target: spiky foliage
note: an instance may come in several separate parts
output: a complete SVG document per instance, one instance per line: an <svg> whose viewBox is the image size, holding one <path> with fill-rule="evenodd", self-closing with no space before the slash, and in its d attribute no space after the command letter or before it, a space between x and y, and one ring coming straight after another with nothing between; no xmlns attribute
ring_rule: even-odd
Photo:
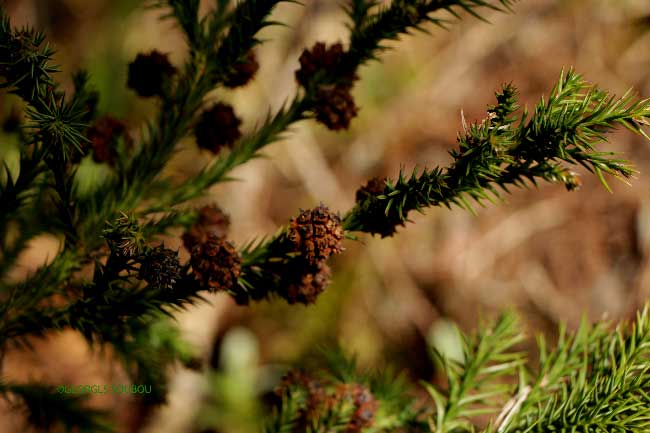
<svg viewBox="0 0 650 433"><path fill-rule="evenodd" d="M351 31L351 46L346 61L347 63L359 65L371 60L377 59L377 55L388 48L385 41L396 40L413 30L427 31L423 25L429 22L444 28L449 21L435 13L446 12L459 19L458 12L462 10L471 14L480 19L479 9L490 9L500 11L507 11L516 2L512 0L487 1L481 0L399 0L391 2L389 6L378 7L381 2L375 0L351 0L347 9L348 14L352 22ZM376 7L380 9L373 12Z"/></svg>
<svg viewBox="0 0 650 433"><path fill-rule="evenodd" d="M406 11L410 8L408 2L395 2L387 9L374 10L375 1L355 0L348 3L348 10L353 20L349 48L341 54L338 67L329 68L311 76L309 80L300 83L304 91L282 107L277 113L268 115L265 121L257 130L241 139L233 148L232 152L217 159L196 175L162 196L159 206L152 207L149 211L160 210L196 198L209 186L230 179L226 176L235 167L259 156L265 146L279 139L291 125L301 120L321 117L326 120L333 111L339 111L347 116L353 111L351 101L346 96L333 98L334 106L342 107L341 111L332 108L329 103L322 111L322 90L341 83L342 78L349 80L363 63L372 58L377 58L384 49L382 44L406 33L410 29L430 23L442 23L442 19L432 19L431 14L438 12L449 12L453 14L461 10L472 11L477 17L480 9L504 10L497 5L507 6L513 3L507 0L499 1L469 0L421 1L422 13L416 16L409 16ZM228 16L232 16L250 2L242 2L238 8ZM245 54L241 54L240 61L245 61ZM333 126L341 126L342 122L335 122Z"/></svg>
<svg viewBox="0 0 650 433"><path fill-rule="evenodd" d="M398 428L409 427L416 431L427 425L423 418L424 410L416 408L414 399L408 396L406 382L403 376L387 372L360 369L354 357L345 356L340 348L329 348L319 351L326 361L321 370L308 373L300 369L292 369L283 377L275 391L275 397L271 409L271 414L265 423L264 433L299 432L323 432L388 431Z"/></svg>
<svg viewBox="0 0 650 433"><path fill-rule="evenodd" d="M328 350L327 378L335 383L362 384L372 391L380 405L374 417L375 425L364 431L383 431L395 429L436 433L457 432L512 433L557 431L562 432L641 432L650 429L648 413L650 384L650 304L630 324L622 322L613 331L610 323L601 322L591 325L585 320L576 332L567 332L565 325L561 325L559 341L550 350L543 338L538 336L539 361L516 347L525 340L517 315L511 312L503 314L498 319L481 323L473 334L458 333L464 348L464 358L459 361L450 359L434 348L433 353L448 386L440 388L430 383L422 383L432 399L424 408L393 376L358 372L352 359L342 356L335 350ZM298 372L286 377L281 388L279 404L267 422L266 432L319 431L345 431L352 411L330 411L325 418L319 410L327 400L327 389L321 382L322 372L317 378ZM306 416L308 420L306 430L300 427Z"/></svg>
<svg viewBox="0 0 650 433"><path fill-rule="evenodd" d="M393 235L398 225L402 226L411 210L421 211L426 207L443 205L449 207L454 204L472 211L469 199L481 204L486 200L493 201L502 197L497 187L508 193L508 186L526 186L526 180L535 184L539 180L563 183L569 191L576 189L581 184L577 174L571 171L571 165L581 165L598 176L605 187L609 189L603 172L623 180L631 177L635 172L626 161L612 157L615 153L598 151L595 146L607 141L605 134L619 125L645 137L642 126L647 125L650 112L650 100L637 100L629 93L617 98L589 83L573 70L566 72L562 74L546 101L543 97L531 115L525 109L518 118L517 91L512 85L505 85L496 96L497 104L489 108L487 117L484 121L464 127L458 138L458 149L450 152L454 160L450 166L414 171L409 175L401 171L397 180L386 180L384 188L379 188L376 181L373 190L361 190L355 207L345 216L344 225L346 230L376 233L383 237Z"/></svg>
<svg viewBox="0 0 650 433"><path fill-rule="evenodd" d="M460 362L446 358L443 354L434 349L433 353L442 366L449 387L443 394L431 385L425 385L435 403L436 410L435 417L432 421L432 430L438 432L452 431L459 429L466 431L471 431L471 418L477 415L496 412L500 409L494 403L503 405L506 401L499 401L497 397L509 394L513 386L501 382L504 376L515 375L524 362L524 355L511 351L516 344L520 343L523 339L516 317L512 313L500 317L494 324L484 323L480 324L475 334L470 336L462 336L464 359Z"/></svg>
<svg viewBox="0 0 650 433"><path fill-rule="evenodd" d="M491 431L507 432L544 431L551 429L558 431L567 431L578 428L587 431L609 431L632 432L647 431L650 427L650 423L646 409L649 405L650 376L648 366L650 359L650 309L647 305L637 316L631 327L621 322L612 333L606 323L590 325L585 319L576 333L567 333L563 326L560 330L560 338L555 348L550 350L543 339L539 338L540 358L539 367L524 370L517 392L513 397L518 405L512 405Z"/></svg>
<svg viewBox="0 0 650 433"><path fill-rule="evenodd" d="M2 79L0 86L23 99L27 106L25 111L26 125L21 137L24 146L20 150L20 172L15 180L4 160L1 169L7 173L7 180L0 188L0 239L4 239L7 234L7 224L14 219L21 220L26 215L38 208L26 209L34 196L47 201L57 209L56 215L50 215L51 225L48 230L58 231L64 228L68 237L74 239L75 209L72 198L72 175L70 171L68 161L82 151L83 144L86 140L83 133L86 125L83 118L87 111L82 103L85 95L85 83L81 75L76 81L77 91L70 100L66 100L64 94L57 89L57 84L50 75L58 69L51 65L53 51L45 41L45 35L30 28L15 29L11 27L9 19L4 10L0 10L0 75Z"/></svg>

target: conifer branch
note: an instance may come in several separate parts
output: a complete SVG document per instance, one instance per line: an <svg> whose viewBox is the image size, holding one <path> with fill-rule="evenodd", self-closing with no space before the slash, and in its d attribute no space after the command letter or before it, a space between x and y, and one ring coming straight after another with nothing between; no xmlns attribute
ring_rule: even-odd
<svg viewBox="0 0 650 433"><path fill-rule="evenodd" d="M300 420L300 412L301 408L304 404L305 399L303 394L289 389L285 391L285 395L283 395L277 407L273 409L274 411L272 415L264 427L264 433L290 433L295 431L296 427Z"/></svg>
<svg viewBox="0 0 650 433"><path fill-rule="evenodd" d="M125 282L117 283L125 278L108 274L106 279L101 279L83 288L88 293L96 293L98 296L90 296L76 300L63 307L52 307L27 310L22 314L7 318L0 329L3 339L13 339L27 335L42 336L47 332L55 330L72 329L80 332L91 342L111 343L119 340L120 335L128 334L150 315L158 312L171 316L169 308L179 309L195 303L199 300L207 302L198 292L205 289L197 284L193 276L186 273L175 285L175 291L168 290L150 285L144 288L139 288ZM103 292L97 292L103 287Z"/></svg>
<svg viewBox="0 0 650 433"><path fill-rule="evenodd" d="M230 180L227 174L235 167L259 156L261 149L277 140L292 124L305 119L317 117L319 101L318 93L322 86L342 81L341 74L355 78L356 69L367 60L374 58L385 48L381 45L385 40L396 39L400 33L405 33L411 27L418 27L428 22L441 23L441 21L431 18L429 14L441 10L453 11L454 7L462 8L476 16L475 8L484 7L501 10L490 2L479 0L456 0L441 2L427 0L420 2L415 6L400 2L395 2L386 10L369 16L369 12L375 5L374 1L366 2L352 1L346 9L353 19L352 35L349 50L343 54L337 67L330 71L320 71L309 78L309 82L304 83L305 94L295 97L289 105L284 107L272 116L268 116L267 120L256 132L240 141L227 155L221 157L213 164L205 168L202 172L179 185L169 197L163 198L161 204L147 210L148 213L158 211L168 206L174 206L201 195L209 187L219 182ZM234 59L229 53L226 43L217 56ZM414 6L418 12L415 16L409 14ZM505 6L511 4L510 0L499 1Z"/></svg>
<svg viewBox="0 0 650 433"><path fill-rule="evenodd" d="M57 84L50 75L58 70L50 64L54 52L45 41L45 35L29 28L12 29L4 8L0 9L0 86L19 96L27 103L26 115L28 122L24 128L29 133L19 136L24 139L20 151L20 167L17 179L13 179L4 162L1 169L7 173L7 180L0 188L0 234L4 239L6 223L12 219L34 194L35 182L43 175L46 179L55 178L52 187L57 201L66 205L59 207L58 217L51 229L56 231L56 225L62 226L67 237L74 238L74 202L70 199L72 174L66 172L68 161L83 152L85 123L83 119L86 111L76 94L67 102L63 93L57 90Z"/></svg>
<svg viewBox="0 0 650 433"><path fill-rule="evenodd" d="M638 316L630 328L621 323L614 332L608 332L604 322L591 326L584 321L577 333L566 338L563 331L556 349L547 354L543 344L539 368L529 397L511 421L501 427L500 432L539 431L544 428L561 431L574 430L635 432L644 431L650 428L650 421L644 409L650 406L650 369L648 365L650 358L650 307L646 307Z"/></svg>
<svg viewBox="0 0 650 433"><path fill-rule="evenodd" d="M147 138L125 170L99 190L85 206L83 213L86 221L85 237L91 240L99 225L112 218L117 211L130 212L138 206L151 188L154 180L172 155L178 141L190 132L195 116L202 105L204 96L222 82L234 64L242 58L259 42L256 36L257 32L271 24L267 18L276 5L287 0L246 0L238 4L229 20L230 26L228 34L219 44L208 47L192 47L204 50L201 56L193 56L188 61L173 93L163 95L163 102L157 123L149 125ZM189 24L183 24L194 9L171 1L172 11L184 7L182 16L178 18L184 28L190 28ZM219 39L217 33L221 29L212 28L204 38L213 42ZM194 39L193 29L188 36L190 44ZM198 16L192 15L193 20L198 20ZM219 47L215 53L214 46ZM219 7L214 13L220 12Z"/></svg>
<svg viewBox="0 0 650 433"><path fill-rule="evenodd" d="M454 204L472 211L468 198L480 203L502 197L496 187L508 192L508 186L525 186L527 180L536 185L537 180L563 183L569 191L577 189L582 181L569 169L571 165L581 165L598 176L606 188L609 188L602 174L604 172L620 179L630 178L635 172L626 161L612 157L614 153L597 151L594 146L607 140L605 134L619 125L647 138L641 127L647 125L650 114L650 100L636 100L628 93L620 98L616 98L588 83L571 69L566 75L562 74L547 101L542 98L531 117L524 109L521 118L517 118L516 89L507 84L497 96L497 105L488 109L488 116L482 123L469 125L458 138L459 149L449 152L455 161L448 167L422 170L419 174L415 169L408 177L401 171L397 180L375 181L360 190L357 204L344 218L345 230L378 233L383 237L393 235L397 226L407 221L408 212L412 210L422 211L425 207Z"/></svg>
<svg viewBox="0 0 650 433"><path fill-rule="evenodd" d="M522 354L510 352L512 348L523 340L516 317L512 313L501 316L494 324L481 323L475 335L470 338L463 337L464 361L458 362L447 358L435 349L433 353L442 364L448 383L448 390L443 394L430 385L425 386L436 404L436 414L432 430L439 433L451 432L457 429L471 430L471 418L483 414L496 412L499 408L494 406L494 398L509 394L510 386L499 381L505 376L514 375L523 364L525 360Z"/></svg>
<svg viewBox="0 0 650 433"><path fill-rule="evenodd" d="M2 303L0 303L0 347L12 338L9 330L14 322L30 321L29 317L33 314L39 315L40 308L39 303L55 293L59 293L62 285L79 266L75 259L76 255L69 251L64 251L56 256L50 264L41 267L35 271L33 275L18 283L10 285L0 284L0 293L2 297ZM23 332L16 335L24 335Z"/></svg>
<svg viewBox="0 0 650 433"><path fill-rule="evenodd" d="M156 205L147 209L143 214L162 211L172 206L180 204L201 196L211 186L219 182L230 180L227 174L236 167L250 160L261 156L259 151L265 146L279 139L291 124L306 117L305 110L308 104L305 98L296 97L291 103L272 116L269 115L265 123L254 133L243 139L231 150L206 167L198 174L162 196Z"/></svg>
<svg viewBox="0 0 650 433"><path fill-rule="evenodd" d="M205 36L198 17L199 13L200 0L161 0L152 3L152 7L164 9L168 9L167 13L160 18L162 19L174 19L182 29L187 39L187 44L191 49L202 44Z"/></svg>
<svg viewBox="0 0 650 433"><path fill-rule="evenodd" d="M52 52L42 34L29 29L13 29L4 13L0 11L0 85L25 100L27 123L18 136L22 144L18 176L3 161L0 199L0 348L60 329L75 329L89 341L111 345L133 379L159 384L146 403L160 404L166 399L166 369L176 360L187 362L191 356L165 318L173 311L204 300L203 292L227 292L241 305L278 296L290 303L313 304L329 283L331 257L343 252L343 238L359 231L390 237L414 209L453 204L472 210L469 202L500 199L500 189L544 181L563 183L571 191L581 184L569 167L580 164L605 182L604 173L626 180L635 173L628 163L596 148L613 129L621 126L650 139L643 130L650 116L650 100L637 100L629 92L619 99L584 81L573 69L563 74L547 99L542 99L530 113L518 109L516 88L504 85L484 122L464 126L450 166L399 174L396 180L372 180L357 193L356 205L342 218L324 206L302 211L273 236L237 249L227 240L228 218L216 205L190 211L173 208L205 193L211 185L228 180L232 169L260 156L264 147L280 138L294 123L311 117L333 130L347 128L358 110L351 95L359 67L378 57L390 41L428 24L446 25L437 13L468 13L480 18L482 10L508 11L512 0L396 0L383 8L376 0L350 0L348 6L350 45L318 43L302 53L296 79L300 88L296 96L242 140L235 109L221 102L206 108L204 97L216 87L239 87L250 80L259 66L252 49L260 43L258 32L274 23L268 18L280 0L216 1L216 8L199 18L199 1L163 0L154 4L167 9L185 35L191 56L179 70L160 52L139 55L129 67L129 86L141 96L160 98L159 116L146 125L141 142L127 152L124 125L114 119L94 119L96 98L83 71L74 75L74 92L67 98L53 78ZM400 429L437 432L477 431L475 415L495 415L484 433L545 431L647 431L650 427L645 409L650 406L650 314L647 307L630 332L621 327L613 334L604 325L583 325L575 335L563 331L555 349L548 351L540 338L541 359L538 367L512 348L522 340L515 317L509 314L464 339L465 360L457 363L436 352L447 378L447 390L426 385L436 407L417 411L402 382L393 376L359 371L353 360L330 351L330 375L321 377L293 373L285 378L268 432L310 431L351 433ZM81 431L103 431L95 416L70 399L57 399L43 386L1 384L0 395L21 398L31 422L44 429L58 424ZM181 139L193 133L199 146L219 156L198 174L172 189L170 179L159 178ZM18 284L4 278L30 239L43 232L63 237L63 249L52 261ZM94 159L112 164L112 176L94 192L81 198L74 189L80 157L92 151ZM177 252L151 241L178 225L187 229L182 239L191 259L182 265ZM86 264L96 266L90 280L76 274ZM4 242L15 229L20 231L12 242Z"/></svg>
<svg viewBox="0 0 650 433"><path fill-rule="evenodd" d="M539 363L515 348L524 338L515 313L507 313L488 323L481 323L473 335L460 334L464 347L464 360L453 361L434 349L433 353L441 365L448 384L444 391L427 382L423 384L433 399L431 412L412 410L414 402L392 376L358 371L353 359L342 357L336 349L327 349L325 370L316 377L299 371L293 371L286 375L277 391L281 399L268 420L266 432L284 432L301 430L301 426L307 426L307 431L326 431L308 427L322 425L323 410L328 408L327 385L322 376L346 389L360 386L370 391L372 398L365 398L365 402L376 401L378 405L368 405L365 419L369 431L381 431L387 424L394 428L433 433L456 432L510 433L557 431L619 431L625 433L646 431L650 426L647 410L649 406L650 376L650 305L646 305L633 324L620 323L614 331L606 321L590 325L585 320L576 332L570 334L563 323L560 328L560 337L552 351L548 349L542 338L538 338L540 357ZM486 427L477 427L477 416L492 415ZM399 402L389 409L384 405L392 395L400 396Z"/></svg>
<svg viewBox="0 0 650 433"><path fill-rule="evenodd" d="M459 19L458 11L463 10L477 18L483 19L476 9L482 8L505 12L514 4L514 0L418 0L410 1L402 0L394 1L388 6L383 7L375 13L368 13L371 9L377 7L379 2L371 0L353 0L347 10L354 25L351 30L351 38L350 49L347 54L346 63L358 66L372 60L376 60L379 53L386 50L385 41L396 40L413 30L426 31L422 26L428 22L444 28L447 20L431 15L444 10Z"/></svg>
<svg viewBox="0 0 650 433"><path fill-rule="evenodd" d="M266 422L265 433L275 433L295 431L320 432L389 431L396 428L411 427L415 430L424 426L418 419L422 412L414 408L414 399L406 395L406 384L402 376L396 376L389 372L363 370L358 367L354 358L343 355L340 348L329 348L319 351L327 358L323 370L311 374L299 369L292 369L284 377L281 384L276 390L276 402L271 415Z"/></svg>
<svg viewBox="0 0 650 433"><path fill-rule="evenodd" d="M450 152L455 161L447 168L425 169L419 174L415 171L407 178L402 171L396 181L373 180L357 193L357 203L342 220L342 227L350 237L354 231L391 236L395 233L396 227L405 223L410 210L422 211L425 207L454 204L472 211L468 198L478 201L501 199L497 186L508 192L507 186L526 186L526 179L536 184L537 179L563 183L568 190L575 190L581 183L576 174L570 171L566 164L580 164L598 175L602 170L619 178L628 178L635 172L624 160L609 158L614 153L595 151L596 144L607 140L604 134L621 125L645 137L642 127L650 116L650 100L635 101L629 94L617 99L585 81L571 69L566 75L562 74L546 103L542 98L530 120L524 109L521 118L517 118L517 90L511 85L506 85L496 96L497 104L489 108L487 118L482 122L468 126L458 138L460 149ZM243 261L238 286L230 293L241 302L265 299L283 292L289 283L280 263L288 269L300 268L301 256L295 257L287 245L288 228L282 228L276 235L255 245L251 244L241 250Z"/></svg>

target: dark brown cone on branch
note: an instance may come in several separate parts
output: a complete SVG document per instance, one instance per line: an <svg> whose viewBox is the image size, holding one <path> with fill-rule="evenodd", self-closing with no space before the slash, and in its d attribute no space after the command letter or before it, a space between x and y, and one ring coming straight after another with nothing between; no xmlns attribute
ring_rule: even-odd
<svg viewBox="0 0 650 433"><path fill-rule="evenodd" d="M304 404L304 408L301 408L299 424L306 427L318 415L327 399L326 389L321 382L302 370L295 369L290 371L283 377L280 385L276 391L276 395L281 396L285 395L293 389L298 388L304 389L307 393L306 399Z"/></svg>
<svg viewBox="0 0 650 433"><path fill-rule="evenodd" d="M229 242L224 239L213 234L209 234L207 238L206 242L195 245L192 249L190 262L196 279L200 281L206 288L212 292L223 291L229 291L236 285L237 280L241 273L241 259L235 247Z"/></svg>
<svg viewBox="0 0 650 433"><path fill-rule="evenodd" d="M323 72L349 85L358 78L354 70L350 70L343 65L343 57L345 53L342 43L335 43L328 48L324 42L318 42L310 49L305 49L299 58L300 66L295 75L297 82L306 88L313 76L320 72Z"/></svg>
<svg viewBox="0 0 650 433"><path fill-rule="evenodd" d="M242 135L239 129L242 121L235 115L233 107L229 105L221 103L217 103L211 108L203 112L200 119L195 128L195 133L198 146L211 152L217 154L225 147L229 146L238 140Z"/></svg>
<svg viewBox="0 0 650 433"><path fill-rule="evenodd" d="M237 88L246 85L256 74L259 68L259 64L256 57L255 52L251 50L247 55L246 61L236 63L233 68L224 81L224 86L231 88Z"/></svg>
<svg viewBox="0 0 650 433"><path fill-rule="evenodd" d="M165 86L169 79L175 74L177 70L170 62L167 55L156 50L152 50L149 54L138 54L133 62L129 64L128 71L128 87L134 90L139 96L143 97L162 96L165 90Z"/></svg>
<svg viewBox="0 0 650 433"><path fill-rule="evenodd" d="M364 429L372 426L376 413L379 408L379 403L370 390L361 384L351 383L336 384L333 389L326 383L321 382L302 370L291 370L283 378L275 393L279 397L285 396L297 389L302 390L305 395L305 400L299 411L299 416L296 421L297 427L296 431L302 431L308 428L313 422L324 414L337 410L343 405L348 407L352 406L350 414L346 424L340 431L347 433L360 433Z"/></svg>
<svg viewBox="0 0 650 433"><path fill-rule="evenodd" d="M216 205L203 206L199 211L199 219L187 232L183 234L182 239L185 247L189 252L197 244L206 242L211 233L223 239L227 234L230 224L230 217L225 213Z"/></svg>
<svg viewBox="0 0 650 433"><path fill-rule="evenodd" d="M378 178L380 177L375 177L368 180L367 184L357 190L356 195L356 201L357 203L361 202L369 197L374 196L380 195L384 193L386 186L386 177Z"/></svg>
<svg viewBox="0 0 650 433"><path fill-rule="evenodd" d="M358 109L350 92L351 88L341 84L334 86L322 86L317 92L317 101L314 110L317 120L331 130L335 130L348 129L352 119L358 115Z"/></svg>
<svg viewBox="0 0 650 433"><path fill-rule="evenodd" d="M339 400L346 399L350 399L354 405L355 409L347 425L346 433L359 433L364 429L371 426L376 412L379 406L378 402L370 391L362 385L356 384L343 384L338 387L336 394Z"/></svg>
<svg viewBox="0 0 650 433"><path fill-rule="evenodd" d="M311 210L302 210L298 217L291 219L289 226L287 237L293 244L294 252L300 253L302 258L311 266L315 266L322 261L327 260L331 255L343 252L342 242L344 235L344 231L342 226L340 217L330 211L327 207L321 205Z"/></svg>
<svg viewBox="0 0 650 433"><path fill-rule="evenodd" d="M163 289L172 289L180 278L181 274L181 267L177 252L160 245L152 249L144 258L140 266L138 278L145 281L156 288Z"/></svg>
<svg viewBox="0 0 650 433"><path fill-rule="evenodd" d="M286 293L281 293L281 296L285 298L289 304L301 303L307 305L315 303L317 298L326 288L329 284L330 280L331 271L329 267L325 262L321 262L311 269L297 275L294 281L289 283L286 289Z"/></svg>
<svg viewBox="0 0 650 433"><path fill-rule="evenodd" d="M363 222L364 230L372 234L379 234L382 238L393 236L396 232L397 226L404 226L404 223L394 211L386 215L387 200L377 198L386 192L386 177L381 178L375 177L370 180L356 192L356 201L357 205L363 207Z"/></svg>
<svg viewBox="0 0 650 433"><path fill-rule="evenodd" d="M378 234L383 238L392 237L397 231L397 226L405 226L404 221L400 220L394 213L388 216L385 213L387 201L381 201L372 205L371 208L363 222L364 227L364 231L373 235Z"/></svg>
<svg viewBox="0 0 650 433"><path fill-rule="evenodd" d="M352 118L356 117L358 109L352 96L351 91L354 83L358 78L354 69L346 66L344 60L345 52L341 43L334 44L328 48L323 42L318 42L309 50L305 49L301 55L299 60L301 67L296 72L296 79L303 87L308 88L315 75L326 74L325 82L321 84L315 90L313 111L317 120L331 130L348 129Z"/></svg>
<svg viewBox="0 0 650 433"><path fill-rule="evenodd" d="M93 150L93 158L95 162L102 163L106 162L113 165L118 157L117 148L117 140L122 135L130 146L131 139L126 132L126 126L124 122L110 116L105 116L98 119L88 130L86 135Z"/></svg>

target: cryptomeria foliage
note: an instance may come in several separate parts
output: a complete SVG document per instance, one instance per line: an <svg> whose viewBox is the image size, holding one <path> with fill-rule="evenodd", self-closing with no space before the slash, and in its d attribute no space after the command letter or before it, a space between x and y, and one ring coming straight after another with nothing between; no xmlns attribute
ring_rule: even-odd
<svg viewBox="0 0 650 433"><path fill-rule="evenodd" d="M644 432L650 429L648 410L650 403L650 307L646 306L632 324L622 323L615 328L603 322L592 325L584 321L576 332L569 333L563 325L560 330L560 338L550 350L542 337L538 338L539 360L534 360L516 348L525 339L517 315L509 312L494 320L482 323L477 331L469 335L459 333L463 348L463 360L450 359L434 349L434 355L440 361L447 383L442 390L430 383L422 384L432 398L430 403L420 410L415 398L409 398L405 384L391 375L359 371L352 360L341 356L329 356L329 374L312 377L298 371L287 374L277 391L278 400L265 430L270 433L301 431L319 432L332 431L351 431L350 421L361 415L352 402L335 394L328 395L327 389L353 384L368 391L369 395L364 401L373 422L365 431L381 431L404 427L407 431L509 433L560 431L565 432ZM477 415L488 416L490 421L476 424ZM332 416L338 421L328 425Z"/></svg>
<svg viewBox="0 0 650 433"><path fill-rule="evenodd" d="M346 129L359 111L351 92L358 78L358 67L379 58L387 44L413 31L449 25L464 12L479 18L485 10L510 11L515 2L504 0L395 0L388 4L372 0L349 0L343 4L348 17L349 42L330 45L320 42L304 50L296 76L298 93L278 111L267 115L256 130L242 137L236 108L222 102L206 103L206 95L216 89L243 86L253 78L259 66L254 51L260 30L275 23L269 18L280 0L214 0L213 8L200 17L198 0L166 0L154 2L184 32L189 55L184 65L172 65L166 54L156 51L139 54L128 66L128 86L142 97L158 99L160 112L144 126L136 143L120 120L96 114L98 95L88 84L89 78L83 70L74 74L74 92L65 95L55 78L54 54L41 32L12 26L8 16L0 9L0 85L23 101L25 122L14 133L20 144L18 170L3 160L0 187L0 349L29 342L29 338L64 329L76 330L92 343L111 346L135 382L157 382L157 392L146 397L149 405L166 401L165 369L177 360L192 364L191 355L166 317L202 299L205 292L227 292L241 305L277 297L292 303L312 304L327 287L331 273L329 258L344 251L344 240L365 233L393 236L411 211L439 205L471 208L470 202L499 199L500 191L542 181L563 183L569 191L577 189L581 182L570 166L580 165L598 176L607 188L604 174L626 179L635 173L626 162L596 148L613 128L622 127L640 135L650 116L650 102L627 94L619 99L588 83L572 69L562 73L554 89L529 112L517 105L517 89L509 83L499 91L483 122L462 126L450 166L399 173L395 179L372 179L357 192L356 205L341 216L322 205L303 211L273 235L238 247L228 240L228 217L217 205L195 210L180 206L202 196L214 185L229 180L230 170L253 159L298 121L312 119L333 130ZM265 429L270 432L390 430L473 431L474 415L498 412L486 431L644 431L647 427L648 314L646 310L630 332L586 325L574 336L563 335L554 350L543 349L539 368L532 368L525 355L510 351L522 338L515 317L508 315L466 339L465 361L459 363L438 355L449 381L446 391L427 385L434 404L424 410L411 403L395 379L372 373L359 375L352 362L333 356L334 377L320 378L304 373L289 375L278 391L275 414ZM0 394L27 411L27 420L39 428L97 432L107 428L98 413L82 408L80 400L57 395L46 385L2 382ZM21 282L11 281L7 276L29 241L46 232L64 239L60 253ZM215 154L212 162L178 185L160 174L174 155L179 140L194 134L196 145ZM80 193L76 182L80 160L87 156L110 167L111 176L88 195ZM192 258L181 264L178 253L160 244L158 237L177 227L185 228L184 245ZM507 379L516 374L518 383Z"/></svg>

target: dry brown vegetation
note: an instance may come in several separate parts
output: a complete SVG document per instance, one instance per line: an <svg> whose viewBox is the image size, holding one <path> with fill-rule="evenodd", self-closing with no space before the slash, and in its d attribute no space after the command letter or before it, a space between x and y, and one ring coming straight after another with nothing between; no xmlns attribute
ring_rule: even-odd
<svg viewBox="0 0 650 433"><path fill-rule="evenodd" d="M200 347L204 363L209 363L223 336L233 327L244 326L256 336L261 364L294 360L306 355L314 341L340 341L365 364L408 367L413 378L429 378L434 374L423 345L443 319L458 323L462 329L474 328L479 312L490 313L512 305L524 312L531 331L551 332L561 320L575 327L584 312L592 319L630 317L650 296L650 145L629 133L617 133L607 149L623 152L640 173L630 186L613 181L613 195L604 190L595 177L585 176L581 190L569 193L560 185L513 191L502 204L477 207L477 216L458 209L431 208L391 239L364 238L346 244L347 250L334 264L336 279L314 307L262 304L243 310L224 295L212 296L213 304L193 308L178 317L188 339ZM445 165L464 116L469 121L480 120L502 82L514 82L529 106L550 90L562 68L574 67L590 81L620 95L632 86L642 97L650 96L650 20L644 0L521 0L513 14L486 14L490 24L467 18L445 30L430 28L432 35L417 34L403 39L377 63L363 69L354 94L361 111L348 133L332 133L314 122L301 122L286 139L267 148L268 159L254 161L234 173L241 181L215 187L212 196L232 217L232 238L239 244L273 232L301 208L313 207L321 201L333 209L347 210L354 202L354 191L370 176L395 176L401 167ZM158 47L177 60L184 56L182 39L169 22L158 22L156 11L132 10L129 2L61 0L7 1L9 12L16 24L27 23L44 28L54 41L64 72L88 65L101 88L114 91L102 108L116 111L137 134L138 123L152 113L155 107L139 100L125 88L126 63L139 51ZM346 35L337 1L305 0L305 7L283 4L276 17L291 26L264 31L269 41L257 51L261 68L256 82L245 89L224 94L245 120L244 128L252 128L271 107L278 107L295 89L293 76L300 51L317 40L336 42ZM63 333L35 343L37 353L8 352L2 373L12 378L44 378L53 383L110 383L121 379L121 372L100 365L98 355L89 356L83 340L72 333ZM188 423L201 381L195 372L175 371L169 406L153 417L145 431L172 432ZM181 174L196 171L209 156L187 145L169 171ZM56 247L56 242L42 240L23 259L16 279L42 262ZM99 397L97 405L120 409L121 425L137 425L138 412L127 400ZM11 431L12 418L1 416L0 431ZM180 247L180 239L169 239L167 246Z"/></svg>

